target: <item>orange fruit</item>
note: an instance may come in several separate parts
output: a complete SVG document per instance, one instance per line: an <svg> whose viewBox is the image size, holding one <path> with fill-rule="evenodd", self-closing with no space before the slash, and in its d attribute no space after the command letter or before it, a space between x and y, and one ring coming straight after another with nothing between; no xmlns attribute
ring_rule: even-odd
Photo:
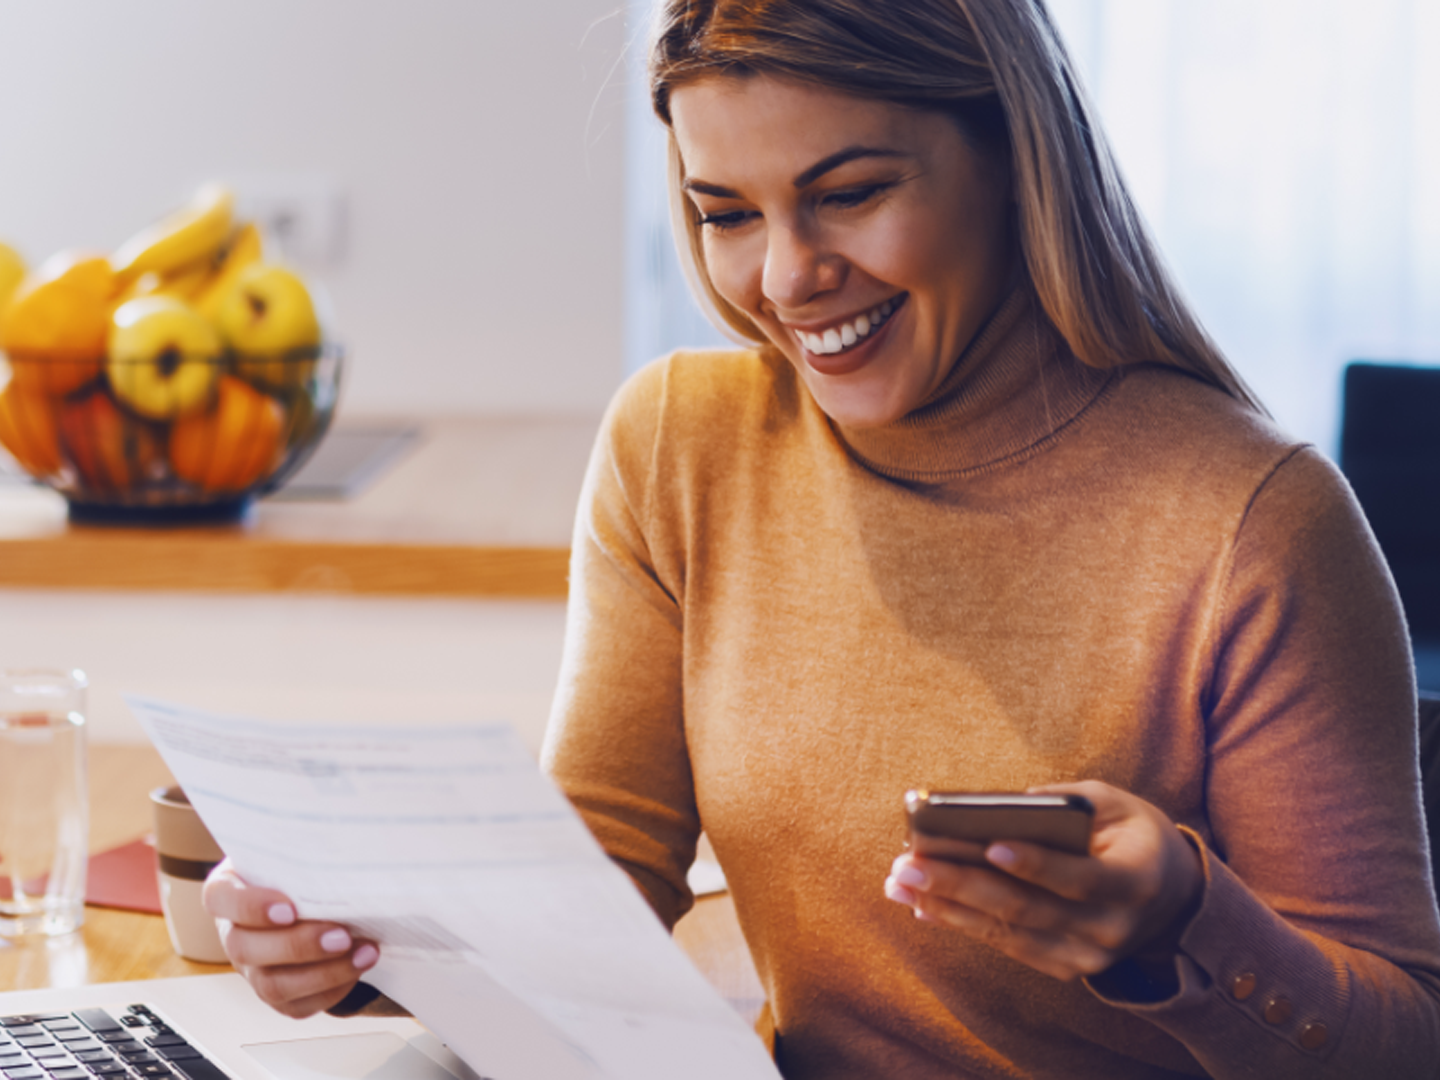
<svg viewBox="0 0 1440 1080"><path fill-rule="evenodd" d="M45 263L19 286L8 304L0 331L0 348L13 360L14 380L32 391L58 396L72 392L98 376L105 350L113 296L118 292L116 278L106 257L64 252Z"/></svg>
<svg viewBox="0 0 1440 1080"><path fill-rule="evenodd" d="M54 405L47 396L28 392L12 380L0 393L0 442L26 471L38 477L45 477L58 472L62 464Z"/></svg>
<svg viewBox="0 0 1440 1080"><path fill-rule="evenodd" d="M26 265L24 259L15 249L0 240L0 317L3 317L3 311L11 295L20 286L26 275Z"/></svg>
<svg viewBox="0 0 1440 1080"><path fill-rule="evenodd" d="M170 465L176 475L210 492L239 492L268 475L279 462L284 432L284 410L277 401L234 376L223 376L219 384L217 404L212 411L180 418L172 425L169 446Z"/></svg>
<svg viewBox="0 0 1440 1080"><path fill-rule="evenodd" d="M77 400L68 400L62 405L59 415L59 433L63 449L90 493L109 495L128 493L147 477L164 451L154 426L123 413L103 389L97 389Z"/></svg>

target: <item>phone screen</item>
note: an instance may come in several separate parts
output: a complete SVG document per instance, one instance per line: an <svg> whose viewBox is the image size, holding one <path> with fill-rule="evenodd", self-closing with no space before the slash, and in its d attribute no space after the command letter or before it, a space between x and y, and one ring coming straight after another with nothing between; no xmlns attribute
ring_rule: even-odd
<svg viewBox="0 0 1440 1080"><path fill-rule="evenodd" d="M1014 793L932 792L920 788L906 793L905 801L911 849L922 854L985 866L984 849L995 841L1011 840L1038 844L1074 854L1088 854L1094 812L1092 804L1082 796Z"/></svg>

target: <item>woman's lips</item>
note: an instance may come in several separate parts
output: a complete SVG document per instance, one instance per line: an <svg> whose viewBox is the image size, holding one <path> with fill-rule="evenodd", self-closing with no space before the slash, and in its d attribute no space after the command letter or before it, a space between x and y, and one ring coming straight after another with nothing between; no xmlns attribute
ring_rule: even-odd
<svg viewBox="0 0 1440 1080"><path fill-rule="evenodd" d="M797 334L796 339L806 364L819 374L830 376L846 375L862 368L870 361L900 315L909 296L907 292L898 296L894 308L882 325L856 344L838 353L826 354L816 354L807 349Z"/></svg>

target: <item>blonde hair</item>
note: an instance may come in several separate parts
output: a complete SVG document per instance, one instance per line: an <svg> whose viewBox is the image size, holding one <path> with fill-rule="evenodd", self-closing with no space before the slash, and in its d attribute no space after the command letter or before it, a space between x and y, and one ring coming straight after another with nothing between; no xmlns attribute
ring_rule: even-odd
<svg viewBox="0 0 1440 1080"><path fill-rule="evenodd" d="M1100 369L1153 361L1186 371L1264 413L1263 407L1192 315L1175 287L1135 208L1043 0L663 0L650 59L651 100L658 116L671 128L670 94L687 83L713 75L766 75L952 116L977 146L1011 155L1019 235L1028 280L1046 316L1078 360ZM718 295L706 271L698 215L682 193L683 166L672 130L670 140L670 205L690 281L711 313L745 339L763 344L767 339L745 314Z"/></svg>

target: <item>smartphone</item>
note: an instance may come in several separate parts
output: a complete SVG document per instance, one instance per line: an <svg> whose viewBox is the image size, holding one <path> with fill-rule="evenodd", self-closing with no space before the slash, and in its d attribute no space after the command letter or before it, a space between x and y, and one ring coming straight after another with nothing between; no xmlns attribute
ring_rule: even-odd
<svg viewBox="0 0 1440 1080"><path fill-rule="evenodd" d="M1012 840L1039 844L1073 854L1088 855L1094 814L1093 804L1081 795L1056 794L931 792L923 788L906 792L905 802L910 848L919 854L977 865L989 865L982 854L993 841Z"/></svg>

